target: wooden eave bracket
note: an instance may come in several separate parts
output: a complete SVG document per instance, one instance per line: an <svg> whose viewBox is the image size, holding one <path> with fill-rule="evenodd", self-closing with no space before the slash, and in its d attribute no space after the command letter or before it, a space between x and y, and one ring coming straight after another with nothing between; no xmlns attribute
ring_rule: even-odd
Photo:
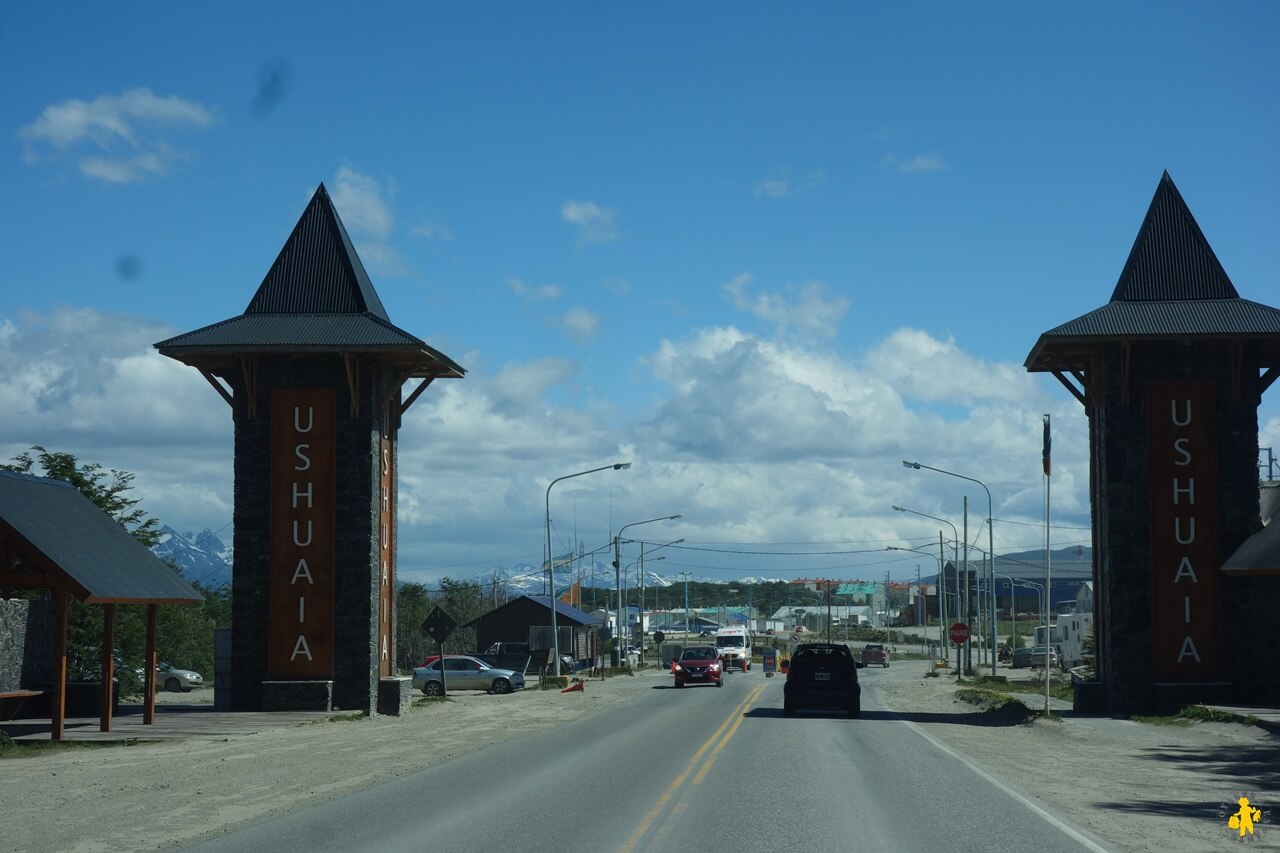
<svg viewBox="0 0 1280 853"><path fill-rule="evenodd" d="M1274 365L1261 374L1259 378L1259 394L1265 393L1280 375L1280 365Z"/></svg>
<svg viewBox="0 0 1280 853"><path fill-rule="evenodd" d="M343 357L346 371L350 403L350 417L354 419L359 415L360 388L359 357L356 353L344 353Z"/></svg>
<svg viewBox="0 0 1280 853"><path fill-rule="evenodd" d="M246 406L247 416L250 421L256 420L257 414L257 359L250 356L240 356L239 360L246 391Z"/></svg>
<svg viewBox="0 0 1280 853"><path fill-rule="evenodd" d="M1069 370L1051 369L1051 374L1083 405L1088 406L1083 374L1077 371ZM1075 382L1074 382L1064 374L1070 373ZM1079 387L1074 383L1079 382Z"/></svg>
<svg viewBox="0 0 1280 853"><path fill-rule="evenodd" d="M428 376L420 383L400 405L399 414L402 416L434 380L435 376Z"/></svg>
<svg viewBox="0 0 1280 853"><path fill-rule="evenodd" d="M231 389L227 387L213 374L208 370L204 368L198 368L201 374L220 396L226 401L228 405L234 408L234 402Z"/></svg>

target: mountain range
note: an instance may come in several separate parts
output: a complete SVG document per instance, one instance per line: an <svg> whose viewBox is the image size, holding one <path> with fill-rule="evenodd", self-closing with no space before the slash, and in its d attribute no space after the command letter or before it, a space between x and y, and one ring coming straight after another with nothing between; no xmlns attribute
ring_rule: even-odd
<svg viewBox="0 0 1280 853"><path fill-rule="evenodd" d="M207 528L197 533L179 533L167 525L161 527L159 542L151 549L160 559L174 563L179 569L185 580L199 582L202 586L218 588L230 585L232 576L232 548L220 540L216 534Z"/></svg>

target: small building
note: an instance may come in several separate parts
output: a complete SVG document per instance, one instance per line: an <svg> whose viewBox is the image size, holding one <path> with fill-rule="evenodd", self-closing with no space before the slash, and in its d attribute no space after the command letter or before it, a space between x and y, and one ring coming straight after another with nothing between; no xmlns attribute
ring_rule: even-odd
<svg viewBox="0 0 1280 853"><path fill-rule="evenodd" d="M478 648L474 651L482 652L495 642L528 642L533 653L551 649L553 645L551 632L552 618L548 596L523 595L486 613L462 626L475 628ZM570 655L579 663L595 661L599 654L599 630L601 623L598 618L557 599L555 617L561 655Z"/></svg>

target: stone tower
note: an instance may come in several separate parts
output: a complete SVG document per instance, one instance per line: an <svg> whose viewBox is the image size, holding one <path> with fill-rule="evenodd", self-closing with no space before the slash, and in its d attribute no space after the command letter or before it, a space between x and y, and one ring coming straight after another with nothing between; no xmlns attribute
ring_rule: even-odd
<svg viewBox="0 0 1280 853"><path fill-rule="evenodd" d="M1086 407L1089 422L1091 507L1094 555L1096 681L1077 687L1076 709L1121 715L1166 711L1196 702L1256 701L1276 694L1277 686L1253 675L1272 669L1274 613L1280 605L1280 577L1237 578L1220 571L1227 557L1260 528L1257 409L1262 395L1280 373L1280 310L1240 298L1167 172L1161 180L1109 303L1041 335L1026 361L1027 370L1052 373Z"/></svg>
<svg viewBox="0 0 1280 853"><path fill-rule="evenodd" d="M234 426L234 541L231 706L234 710L317 709L376 710L378 678L394 674L395 509L397 434L402 415L434 379L463 377L462 367L391 322L323 185L317 190L243 314L155 344L161 353L196 368L231 407ZM401 390L409 380L419 381L406 399Z"/></svg>

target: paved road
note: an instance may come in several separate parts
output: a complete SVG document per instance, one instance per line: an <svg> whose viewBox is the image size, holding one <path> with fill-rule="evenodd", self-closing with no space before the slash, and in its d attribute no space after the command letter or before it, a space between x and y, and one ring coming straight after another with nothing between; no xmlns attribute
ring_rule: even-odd
<svg viewBox="0 0 1280 853"><path fill-rule="evenodd" d="M377 850L500 851L543 849L598 851L853 849L873 851L1095 851L1108 849L1103 843L976 769L879 704L874 687L878 672L864 670L864 718L853 721L842 714L806 713L783 719L781 678L767 679L759 672L730 674L725 688L702 687L676 690L657 679L652 694L614 711L597 714L572 725L484 749L387 784L249 828L195 848L202 851Z"/></svg>

